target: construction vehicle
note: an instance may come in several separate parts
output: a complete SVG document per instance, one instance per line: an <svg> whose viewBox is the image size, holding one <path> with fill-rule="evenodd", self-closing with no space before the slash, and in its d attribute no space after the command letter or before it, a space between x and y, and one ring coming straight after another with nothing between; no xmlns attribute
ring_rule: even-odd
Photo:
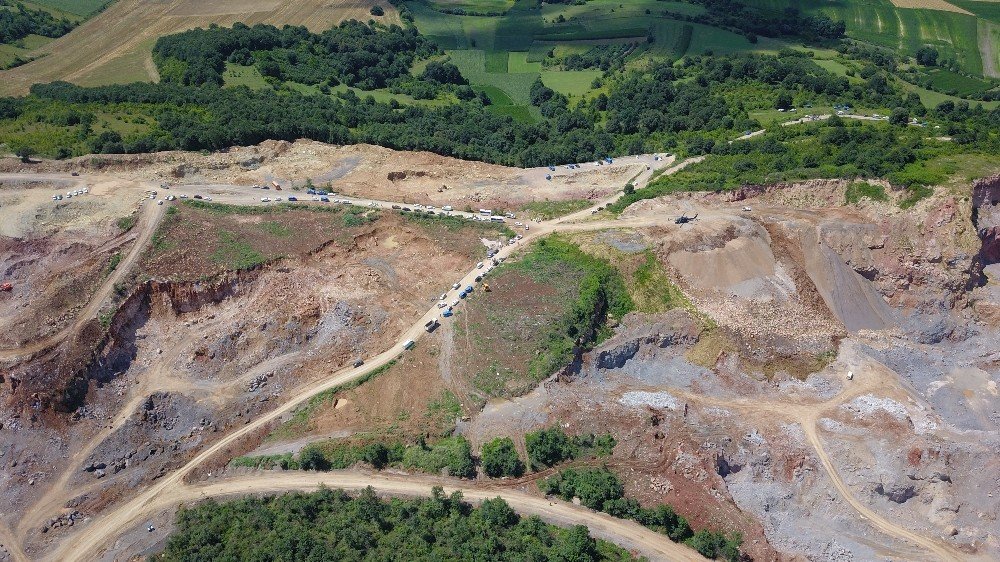
<svg viewBox="0 0 1000 562"><path fill-rule="evenodd" d="M13 285L9 282L5 282L2 284L0 284L0 291L4 292L8 292L12 291L13 287Z"/></svg>
<svg viewBox="0 0 1000 562"><path fill-rule="evenodd" d="M282 190L282 189L279 183L275 181L272 181L272 185L274 188L274 189L279 191Z"/></svg>
<svg viewBox="0 0 1000 562"><path fill-rule="evenodd" d="M679 225L688 223L694 221L698 216L697 214L689 218L686 214L683 214L675 219L674 223Z"/></svg>
<svg viewBox="0 0 1000 562"><path fill-rule="evenodd" d="M488 283L483 283L483 290L486 292L492 292Z"/></svg>

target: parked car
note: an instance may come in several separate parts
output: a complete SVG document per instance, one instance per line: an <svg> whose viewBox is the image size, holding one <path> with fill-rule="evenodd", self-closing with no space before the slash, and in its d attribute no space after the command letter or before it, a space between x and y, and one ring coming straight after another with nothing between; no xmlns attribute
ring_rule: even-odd
<svg viewBox="0 0 1000 562"><path fill-rule="evenodd" d="M290 202L296 202L298 201L297 197L293 196L290 196L286 199Z"/></svg>

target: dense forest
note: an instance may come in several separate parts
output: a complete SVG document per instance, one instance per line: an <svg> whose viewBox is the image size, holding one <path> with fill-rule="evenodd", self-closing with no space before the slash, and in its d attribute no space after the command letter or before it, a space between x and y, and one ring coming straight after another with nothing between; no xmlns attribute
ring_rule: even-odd
<svg viewBox="0 0 1000 562"><path fill-rule="evenodd" d="M15 3L8 0L0 0L0 44L5 44L13 42L33 34L49 37L59 37L69 32L76 25L65 19L57 19L48 11L29 8L19 2Z"/></svg>
<svg viewBox="0 0 1000 562"><path fill-rule="evenodd" d="M381 501L369 487L354 498L343 492L325 489L310 494L294 493L275 497L247 498L221 503L209 500L191 508L182 509L177 516L177 528L162 553L150 559L172 561L265 560L412 561L422 560L455 561L459 560L585 562L635 560L626 551L607 542L594 540L584 525L563 529L544 523L536 517L520 517L500 498L484 501L478 508L464 502L460 493L445 495L440 488L435 488L431 497L424 499Z"/></svg>
<svg viewBox="0 0 1000 562"><path fill-rule="evenodd" d="M784 177L886 177L907 185L926 185L934 176L911 173L922 161L950 150L1000 155L1000 112L948 101L929 111L917 95L898 88L892 75L895 59L880 50L852 44L842 48L866 63L857 77L838 76L817 65L806 52L785 49L775 55L745 54L688 57L611 71L596 81L593 93L572 100L537 81L529 97L542 119L529 123L492 110L488 96L473 91L456 67L413 28L351 22L316 35L301 27L245 26L200 28L160 39L154 49L164 82L86 88L65 83L35 84L29 97L0 99L0 127L7 131L8 149L22 155L35 153L61 158L90 153L134 153L174 149L214 150L271 139L290 140L305 138L340 144L365 142L398 149L424 150L455 157L518 166L535 166L592 160L608 156L658 151L719 155L714 174L687 181L683 188L726 189L738 182L755 182ZM724 141L760 126L750 111L807 107L811 104L893 108L891 126L838 127L831 137L816 127L770 132L765 138L735 146ZM256 67L275 87L256 89L220 86L227 63ZM433 105L381 102L350 89L331 90L337 84L380 87L440 101ZM951 141L950 148L935 146L906 123L930 119ZM120 115L131 124L126 130L101 125L102 115ZM320 88L306 94L288 84L309 85ZM425 70L415 77L409 69L422 59Z"/></svg>
<svg viewBox="0 0 1000 562"><path fill-rule="evenodd" d="M312 33L302 26L286 26L280 29L271 25L258 24L250 27L238 22L231 29L212 26L206 29L199 28L159 38L154 46L153 53L164 81L197 86L208 84L222 85L225 62L247 66L256 65L262 75L305 84L325 84L332 86L342 83L368 90L382 88L397 78L407 75L414 61L439 53L437 46L418 35L414 28L403 29L398 26L367 25L354 20L349 20L320 34Z"/></svg>

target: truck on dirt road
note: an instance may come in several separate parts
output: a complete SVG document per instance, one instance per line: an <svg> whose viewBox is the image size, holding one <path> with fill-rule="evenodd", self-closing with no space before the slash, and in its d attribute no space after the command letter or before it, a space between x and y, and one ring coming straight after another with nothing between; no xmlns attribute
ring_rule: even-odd
<svg viewBox="0 0 1000 562"><path fill-rule="evenodd" d="M426 322L424 327L427 332L432 332L440 325L438 320L436 317Z"/></svg>

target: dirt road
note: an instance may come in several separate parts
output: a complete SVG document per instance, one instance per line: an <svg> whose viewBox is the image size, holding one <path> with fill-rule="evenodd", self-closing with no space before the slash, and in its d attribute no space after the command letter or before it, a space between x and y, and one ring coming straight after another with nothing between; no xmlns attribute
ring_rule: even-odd
<svg viewBox="0 0 1000 562"><path fill-rule="evenodd" d="M187 485L184 480L207 461L218 455L224 455L244 437L263 429L287 415L317 394L365 376L387 365L406 350L404 346L409 339L418 342L425 333L423 325L440 314L436 305L413 323L392 347L373 357L367 357L363 366L335 371L327 377L289 392L287 401L209 446L176 471L155 481L130 500L98 516L62 541L46 558L56 560L92 560L122 532L150 513L206 495L221 495L258 491L276 491L314 487L320 483L351 489L372 485L385 493L425 494L431 485L443 481L412 477L404 479L349 473L267 473L241 479L213 482L201 485ZM690 400L711 403L718 400L720 406L747 408L793 419L801 423L826 470L845 500L878 529L918 545L948 560L959 560L957 551L945 543L921 536L879 516L858 501L839 477L824 450L816 432L819 413L879 386L859 376L859 382L832 401L820 404L771 403L744 399L724 400L691 394ZM555 521L586 522L599 537L603 533L626 542L655 559L700 560L692 551L631 523L577 508L500 488L470 487L461 489L469 498L476 501L498 495L508 500L514 508L525 513L536 513ZM590 217L597 208L610 200L561 219L534 224L519 243L504 247L496 257L506 258L535 238L551 233L664 224L669 218L642 215L620 220L575 221ZM124 272L133 264L149 241L166 206L147 205L143 212L140 235L131 251L117 271ZM112 276L92 300L81 319L93 317L120 277ZM247 204L266 204L255 200L260 192L244 190L225 194L219 199ZM483 270L473 267L460 282L461 286L476 285L475 278ZM652 169L634 177L637 189L645 188L652 176ZM351 203L390 208L398 203L353 199ZM665 173L671 173L701 159L689 159L671 166ZM172 193L193 194L198 186L177 187ZM22 355L28 352L22 349L3 352ZM37 342L31 348L45 348ZM453 291L448 291L448 299L454 298Z"/></svg>
<svg viewBox="0 0 1000 562"><path fill-rule="evenodd" d="M265 473L193 485L185 485L172 487L154 500L129 513L130 517L116 520L117 531L124 531L163 511L175 508L179 503L196 501L208 497L230 496L251 493L278 493L296 491L312 491L321 486L348 491L359 491L370 486L381 494L391 496L429 496L434 486L443 486L446 493L461 492L465 500L476 505L487 499L501 497L517 512L524 515L536 515L550 523L564 526L586 524L592 535L637 551L651 560L667 560L685 562L704 562L706 559L687 546L673 542L667 537L631 521L619 519L559 500L552 500L513 490L418 475L405 475L371 474L353 471L320 472L287 472ZM78 559L71 552L68 559Z"/></svg>
<svg viewBox="0 0 1000 562"><path fill-rule="evenodd" d="M119 263L113 272L106 278L85 307L77 316L76 321L54 334L19 347L0 350L0 361L34 354L52 347L79 331L86 323L98 314L102 306L114 290L115 285L129 273L147 247L155 231L167 208L166 206L157 206L150 200L144 202L140 211L140 216L134 228L138 234L129 252Z"/></svg>
<svg viewBox="0 0 1000 562"><path fill-rule="evenodd" d="M774 402L752 398L741 398L727 399L692 393L679 389L670 389L669 392L691 402L752 412L765 416L790 420L800 425L831 481L843 499L875 528L884 533L920 547L925 552L933 553L937 559L955 562L968 559L961 552L943 541L927 537L892 522L865 506L844 483L824 447L817 431L817 423L824 414L862 395L878 392L882 395L888 389L898 389L899 385L890 369L866 357L865 363L859 362L849 365L855 374L851 384L833 398L819 403L801 403L792 401ZM908 394L907 389L899 389L903 394Z"/></svg>

